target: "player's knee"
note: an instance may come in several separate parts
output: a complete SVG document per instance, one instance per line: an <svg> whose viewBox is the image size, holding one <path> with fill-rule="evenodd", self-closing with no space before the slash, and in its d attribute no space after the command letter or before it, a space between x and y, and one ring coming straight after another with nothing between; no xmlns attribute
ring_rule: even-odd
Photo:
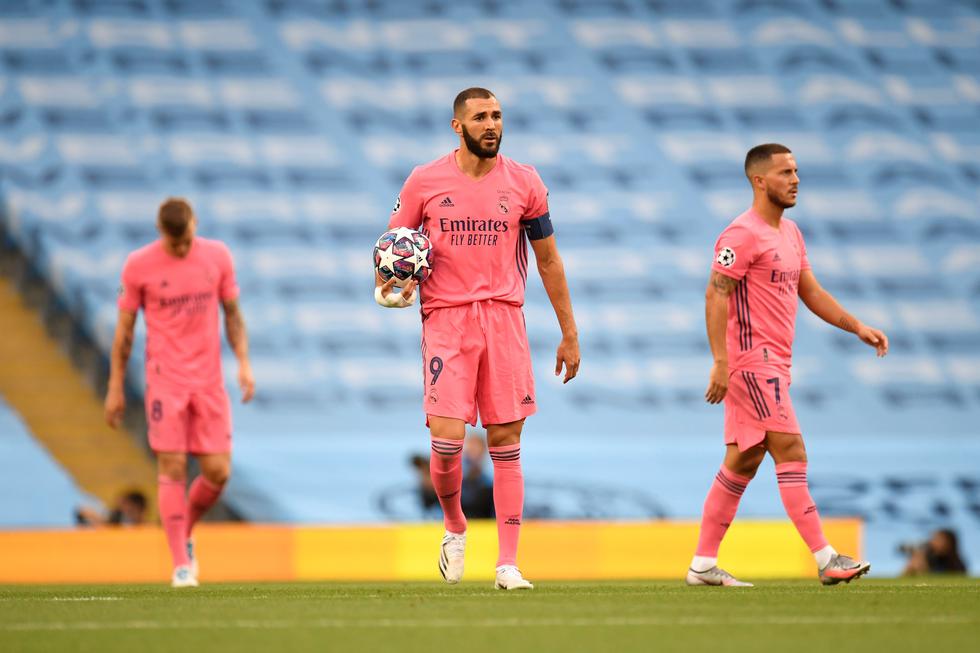
<svg viewBox="0 0 980 653"><path fill-rule="evenodd" d="M801 441L799 444L792 447L787 455L788 459L795 462L807 462L807 456L805 448Z"/></svg>
<svg viewBox="0 0 980 653"><path fill-rule="evenodd" d="M505 430L494 433L491 435L488 431L487 440L487 445L490 447L499 447L515 445L520 443L520 437L521 433L519 429L512 430Z"/></svg>
<svg viewBox="0 0 980 653"><path fill-rule="evenodd" d="M519 420L505 424L495 424L487 426L487 445L490 447L498 447L515 445L520 443L524 420Z"/></svg>
<svg viewBox="0 0 980 653"><path fill-rule="evenodd" d="M462 420L432 416L428 416L431 437L439 439L462 440L465 438L466 430L466 423Z"/></svg>
<svg viewBox="0 0 980 653"><path fill-rule="evenodd" d="M173 481L186 482L187 472L187 464L186 457L178 456L167 456L158 458L158 474L161 476Z"/></svg>
<svg viewBox="0 0 980 653"><path fill-rule="evenodd" d="M767 436L767 447L774 459L777 463L788 462L806 462L807 458L806 451L802 436L798 434L779 434L769 433Z"/></svg>
<svg viewBox="0 0 980 653"><path fill-rule="evenodd" d="M202 473L209 482L215 485L224 485L230 479L230 464L218 464L202 469Z"/></svg>
<svg viewBox="0 0 980 653"><path fill-rule="evenodd" d="M750 479L754 477L765 455L765 450L760 448L757 452L754 448L748 454L741 457L730 466L729 469L739 475Z"/></svg>

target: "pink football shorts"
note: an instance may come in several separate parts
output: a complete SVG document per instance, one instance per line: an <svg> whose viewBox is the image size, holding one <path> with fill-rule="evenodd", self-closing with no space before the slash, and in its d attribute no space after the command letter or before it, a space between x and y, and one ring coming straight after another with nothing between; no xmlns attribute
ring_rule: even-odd
<svg viewBox="0 0 980 653"><path fill-rule="evenodd" d="M766 432L801 433L792 404L789 391L791 380L788 372L770 369L764 370L737 369L730 372L728 389L725 398L725 444L737 444L740 451L744 451L763 442Z"/></svg>
<svg viewBox="0 0 980 653"><path fill-rule="evenodd" d="M521 306L491 300L462 305L433 309L423 318L422 343L424 387L423 405L426 415L461 419L475 426L478 414L483 425L508 423L525 418L536 411L533 373L524 317Z"/></svg>
<svg viewBox="0 0 980 653"><path fill-rule="evenodd" d="M151 449L156 452L178 452L196 454L208 454L227 453L231 452L231 433L232 429L230 401L224 386L206 390L154 387L148 387L145 396L145 404L148 427L148 437Z"/></svg>

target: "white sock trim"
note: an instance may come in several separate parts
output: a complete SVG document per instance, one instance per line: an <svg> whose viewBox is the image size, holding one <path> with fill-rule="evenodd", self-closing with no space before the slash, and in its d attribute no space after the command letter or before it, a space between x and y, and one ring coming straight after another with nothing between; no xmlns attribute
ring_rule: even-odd
<svg viewBox="0 0 980 653"><path fill-rule="evenodd" d="M828 544L828 545L814 552L813 553L818 569L824 569L830 562L833 556L837 554L836 550Z"/></svg>
<svg viewBox="0 0 980 653"><path fill-rule="evenodd" d="M717 566L717 557L699 556L695 555L692 560L691 569L697 572L703 572Z"/></svg>

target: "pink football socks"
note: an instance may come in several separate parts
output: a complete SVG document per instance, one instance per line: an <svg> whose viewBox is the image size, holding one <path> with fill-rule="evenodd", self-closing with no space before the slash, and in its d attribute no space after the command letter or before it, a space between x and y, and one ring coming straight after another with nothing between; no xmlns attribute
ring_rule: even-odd
<svg viewBox="0 0 980 653"><path fill-rule="evenodd" d="M704 505L696 556L704 558L717 558L721 542L736 514L741 497L751 479L737 474L722 465L709 491ZM705 571L703 568L695 571Z"/></svg>
<svg viewBox="0 0 980 653"><path fill-rule="evenodd" d="M160 517L166 536L175 567L189 564L187 548L187 503L185 493L185 484L183 480L176 480L160 475L158 479L158 508Z"/></svg>
<svg viewBox="0 0 980 653"><path fill-rule="evenodd" d="M462 468L461 455L464 441L458 440L431 438L430 476L444 514L445 529L450 533L459 534L465 533L467 524L461 505Z"/></svg>
<svg viewBox="0 0 980 653"><path fill-rule="evenodd" d="M188 495L189 507L187 525L187 536L189 537L194 525L199 521L203 514L215 504L220 496L224 485L215 485L201 474L192 483Z"/></svg>
<svg viewBox="0 0 980 653"><path fill-rule="evenodd" d="M494 470L493 495L498 532L499 552L497 566L515 565L523 510L524 494L524 483L520 458L520 443L511 445L487 448L493 462Z"/></svg>
<svg viewBox="0 0 980 653"><path fill-rule="evenodd" d="M806 462L788 462L775 465L779 490L786 512L811 551L815 553L829 545L823 533L818 511L808 490Z"/></svg>

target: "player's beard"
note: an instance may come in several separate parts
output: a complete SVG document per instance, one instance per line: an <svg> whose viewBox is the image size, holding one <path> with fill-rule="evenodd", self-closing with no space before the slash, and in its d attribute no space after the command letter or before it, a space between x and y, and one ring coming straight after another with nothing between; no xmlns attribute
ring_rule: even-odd
<svg viewBox="0 0 980 653"><path fill-rule="evenodd" d="M469 151L479 158L484 159L488 159L496 157L502 140L502 131L496 138L495 145L491 148L487 148L481 145L482 138L476 139L471 136L465 127L462 130L462 135L466 146Z"/></svg>
<svg viewBox="0 0 980 653"><path fill-rule="evenodd" d="M788 190L786 198L783 198L778 195L772 190L767 188L767 197L771 203L782 209L786 209L795 206L796 200L790 196Z"/></svg>

